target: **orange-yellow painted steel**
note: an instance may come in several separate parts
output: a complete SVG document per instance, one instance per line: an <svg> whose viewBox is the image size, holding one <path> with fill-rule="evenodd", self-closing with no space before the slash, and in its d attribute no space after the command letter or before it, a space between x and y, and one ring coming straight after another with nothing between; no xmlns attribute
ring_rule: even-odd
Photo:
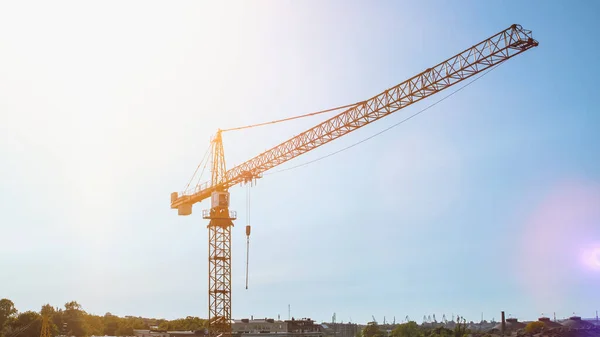
<svg viewBox="0 0 600 337"><path fill-rule="evenodd" d="M360 128L454 85L538 45L537 41L533 39L531 32L518 25L512 26L444 61L377 95L354 106L302 133L227 171L223 179L200 185L193 191L184 191L172 200L171 207L175 209L182 205L190 205L209 198L214 190L226 190L230 187L257 177L268 170Z"/></svg>
<svg viewBox="0 0 600 337"><path fill-rule="evenodd" d="M209 245L209 289L208 293L209 299L209 333L211 337L215 337L219 335L227 336L231 336L231 229L235 217L235 213L230 212L227 207L214 207L203 217L210 220L208 227L209 231L208 241Z"/></svg>
<svg viewBox="0 0 600 337"><path fill-rule="evenodd" d="M189 215L193 204L209 198L216 192L227 192L229 188L239 183L246 183L260 177L266 171L314 149L441 91L539 45L530 32L515 24L448 59L373 97L350 107L339 114L227 171L220 129L213 141L212 173L211 181L195 187L192 191L171 194L171 208L178 209L179 215ZM231 334L231 246L230 230L233 225L231 213L227 208L213 206L210 210L205 212L204 218L209 219L209 329L212 336L222 335L227 336Z"/></svg>
<svg viewBox="0 0 600 337"><path fill-rule="evenodd" d="M51 329L50 324L50 318L48 314L43 312L42 313L42 324L40 333L40 337L52 337Z"/></svg>

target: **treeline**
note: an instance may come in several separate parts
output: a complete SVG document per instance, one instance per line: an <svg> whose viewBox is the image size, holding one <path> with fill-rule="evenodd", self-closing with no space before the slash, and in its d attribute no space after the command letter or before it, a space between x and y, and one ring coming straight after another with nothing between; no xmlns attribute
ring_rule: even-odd
<svg viewBox="0 0 600 337"><path fill-rule="evenodd" d="M418 325L416 322L412 321L398 325L395 329L391 331L390 337L464 337L471 333L467 328L466 320L462 319L459 317L454 329L450 329L443 327L426 327ZM375 322L370 323L360 332L358 337L383 337L386 335Z"/></svg>
<svg viewBox="0 0 600 337"><path fill-rule="evenodd" d="M0 337L40 337L42 322L42 315L49 317L49 323L53 336L63 335L79 337L96 336L133 336L134 329L155 329L172 331L177 330L191 331L205 329L206 321L197 317L188 317L169 321L164 319L150 319L130 316L120 317L107 313L102 316L95 315L85 312L81 305L75 301L66 303L63 308L55 308L48 304L43 306L39 312L31 311L19 312L12 301L8 299L0 299Z"/></svg>

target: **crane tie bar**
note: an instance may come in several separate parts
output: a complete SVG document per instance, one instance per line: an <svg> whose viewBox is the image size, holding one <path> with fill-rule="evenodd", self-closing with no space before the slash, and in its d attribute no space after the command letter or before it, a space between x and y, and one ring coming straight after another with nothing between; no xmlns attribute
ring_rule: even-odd
<svg viewBox="0 0 600 337"><path fill-rule="evenodd" d="M319 111L287 118L266 122L233 128L225 129L221 130L221 132L234 131L245 129L253 128L257 127L289 121L302 118L323 114L328 112L354 107L364 102L357 102L357 103L341 106L334 108Z"/></svg>

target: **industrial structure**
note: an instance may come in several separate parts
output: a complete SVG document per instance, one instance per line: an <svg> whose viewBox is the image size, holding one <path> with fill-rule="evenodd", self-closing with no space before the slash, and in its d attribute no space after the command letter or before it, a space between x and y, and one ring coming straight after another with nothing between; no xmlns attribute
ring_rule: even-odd
<svg viewBox="0 0 600 337"><path fill-rule="evenodd" d="M525 328L526 324L526 323L521 322L516 318L506 318L504 322L500 322L489 331L496 331L504 333L511 333L521 329Z"/></svg>
<svg viewBox="0 0 600 337"><path fill-rule="evenodd" d="M229 188L237 184L249 183L262 176L264 172L371 123L435 94L497 65L538 45L537 41L533 39L531 31L523 29L520 25L514 25L472 46L444 61L371 98L348 106L339 114L227 171L222 141L222 133L227 130L218 130L211 144L211 178L209 182L194 187L181 193L175 192L171 193L171 209L177 209L179 215L190 215L194 204L210 198L211 208L203 211L203 218L209 220L208 228L209 254L209 333L213 336L223 335L228 336L232 333L231 320L231 228L236 217L236 213L229 210ZM247 223L246 234L250 236L250 225Z"/></svg>
<svg viewBox="0 0 600 337"><path fill-rule="evenodd" d="M51 318L48 312L44 312L44 310L42 310L42 322L40 334L40 337L52 337L52 333L50 323L50 318Z"/></svg>

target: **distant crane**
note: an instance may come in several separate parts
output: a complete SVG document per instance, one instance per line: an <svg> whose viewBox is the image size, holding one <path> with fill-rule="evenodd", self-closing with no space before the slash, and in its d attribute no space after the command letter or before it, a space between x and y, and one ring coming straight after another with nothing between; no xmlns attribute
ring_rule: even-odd
<svg viewBox="0 0 600 337"><path fill-rule="evenodd" d="M508 28L468 48L454 56L366 100L345 107L344 111L239 165L227 170L222 140L222 133L229 130L218 130L211 143L211 177L210 182L191 187L180 193L176 192L171 193L171 208L178 210L178 215L186 216L191 214L193 205L207 199L211 199L211 208L202 212L203 218L208 219L209 269L208 296L209 310L208 325L210 336L231 336L231 228L237 216L236 212L229 210L230 202L229 188L238 184L249 184L262 177L264 172L378 120L435 94L497 65L538 45L537 41L533 39L531 31L523 29L520 25L514 24ZM250 227L249 220L246 229L247 242L249 242Z"/></svg>
<svg viewBox="0 0 600 337"><path fill-rule="evenodd" d="M334 312L332 316L332 324L334 331L334 336L336 336L337 332L336 317L336 313Z"/></svg>
<svg viewBox="0 0 600 337"><path fill-rule="evenodd" d="M40 337L53 337L50 325L50 315L47 313L42 312L42 322L40 334Z"/></svg>

